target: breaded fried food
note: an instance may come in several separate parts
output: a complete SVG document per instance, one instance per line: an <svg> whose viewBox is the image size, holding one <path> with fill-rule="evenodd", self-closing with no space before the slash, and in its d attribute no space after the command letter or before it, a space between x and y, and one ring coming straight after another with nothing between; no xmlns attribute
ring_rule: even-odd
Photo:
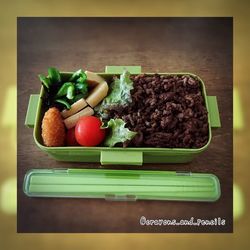
<svg viewBox="0 0 250 250"><path fill-rule="evenodd" d="M53 107L48 110L45 114L43 118L42 125L42 136L44 144L45 145L50 147L63 146L64 144L66 135L64 123L60 112L57 108Z"/></svg>

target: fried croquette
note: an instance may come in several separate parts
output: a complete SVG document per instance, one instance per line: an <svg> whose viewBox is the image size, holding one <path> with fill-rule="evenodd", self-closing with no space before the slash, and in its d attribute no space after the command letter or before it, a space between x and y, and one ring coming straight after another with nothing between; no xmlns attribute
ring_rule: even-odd
<svg viewBox="0 0 250 250"><path fill-rule="evenodd" d="M60 112L57 108L53 107L48 110L45 114L43 118L42 125L42 136L44 144L45 145L50 147L63 146L64 146L65 139L66 135L65 128Z"/></svg>

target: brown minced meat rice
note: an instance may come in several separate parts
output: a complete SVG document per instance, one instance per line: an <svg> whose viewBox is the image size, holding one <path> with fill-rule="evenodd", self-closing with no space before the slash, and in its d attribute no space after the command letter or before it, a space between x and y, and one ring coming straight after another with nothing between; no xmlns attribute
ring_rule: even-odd
<svg viewBox="0 0 250 250"><path fill-rule="evenodd" d="M158 75L160 74L148 75L143 74L130 77L134 84L134 88L131 92L132 98L132 103L125 107L114 107L108 111L108 118L120 118L124 120L127 128L138 133L132 140L123 143L122 147L153 147L176 148L200 148L206 144L208 140L208 116L201 90L201 84L198 78L188 75Z"/></svg>

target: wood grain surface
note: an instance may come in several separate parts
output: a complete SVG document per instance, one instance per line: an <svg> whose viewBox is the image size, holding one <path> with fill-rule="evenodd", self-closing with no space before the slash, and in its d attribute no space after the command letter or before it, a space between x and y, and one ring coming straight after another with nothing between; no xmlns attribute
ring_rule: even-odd
<svg viewBox="0 0 250 250"><path fill-rule="evenodd" d="M232 85L233 63L232 18L18 18L17 25L18 38L17 42L18 56L17 60L18 92L18 153L17 157L18 195L18 208L17 231L22 232L232 232L233 228L232 209L232 182L233 178L232 157ZM207 151L188 164L145 164L141 167L126 166L122 167L109 167L115 169L134 169L177 170L206 173L212 173L218 176L221 184L221 197L217 202L211 203L160 201L110 202L99 199L67 199L45 198L28 198L22 191L23 179L26 172L33 168L100 168L100 163L73 163L57 162L49 157L36 146L33 137L33 130L25 127L24 122L30 94L40 93L40 85L37 75L41 73L46 74L47 68L53 66L63 71L73 71L81 68L102 73L106 65L142 65L142 72L191 72L197 74L204 80L208 95L217 95L222 127L213 131L212 141ZM220 217L226 220L226 226L205 226L201 227L191 226L141 226L139 222L141 216L151 219L188 219L192 218L209 219Z"/></svg>

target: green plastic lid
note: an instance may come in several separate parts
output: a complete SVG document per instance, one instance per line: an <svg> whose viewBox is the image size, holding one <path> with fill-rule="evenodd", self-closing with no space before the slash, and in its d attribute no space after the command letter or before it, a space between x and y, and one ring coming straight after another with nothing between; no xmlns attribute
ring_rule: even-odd
<svg viewBox="0 0 250 250"><path fill-rule="evenodd" d="M25 194L31 197L55 197L92 198L103 198L109 200L118 200L133 201L138 199L151 200L170 200L193 201L204 201L209 202L216 201L220 196L220 184L218 179L215 175L209 174L184 172L164 171L125 170L84 169L33 169L26 173L23 188Z"/></svg>

